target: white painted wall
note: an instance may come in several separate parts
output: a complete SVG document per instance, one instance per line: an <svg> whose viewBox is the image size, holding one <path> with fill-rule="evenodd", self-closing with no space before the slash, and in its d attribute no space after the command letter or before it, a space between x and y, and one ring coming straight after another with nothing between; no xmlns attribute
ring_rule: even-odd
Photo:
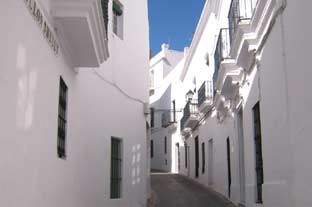
<svg viewBox="0 0 312 207"><path fill-rule="evenodd" d="M147 195L147 169L146 118L143 113L143 104L131 100L123 95L115 88L106 83L94 73L92 69L79 69L77 74L66 62L62 48L57 58L53 53L35 22L29 13L23 1L12 0L0 2L0 11L2 15L0 22L4 30L1 34L1 41L2 49L0 53L0 93L3 97L0 109L0 125L2 134L0 140L1 171L0 206L62 206L66 207L103 206L145 206ZM121 1L125 10L124 33L123 40L112 34L110 22L108 32L110 56L109 60L95 70L108 80L113 81L129 95L148 103L148 56L149 52L148 39L147 2L142 0L134 2ZM123 178L122 199L110 200L110 140L112 135L123 139ZM63 160L57 158L57 122L59 79L61 75L68 86L68 94L67 159ZM49 1L44 1L45 10L50 12Z"/></svg>

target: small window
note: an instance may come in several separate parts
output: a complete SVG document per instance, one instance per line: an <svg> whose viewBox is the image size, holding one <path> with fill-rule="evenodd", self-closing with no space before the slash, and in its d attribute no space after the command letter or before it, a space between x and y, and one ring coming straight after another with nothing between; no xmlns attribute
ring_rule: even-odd
<svg viewBox="0 0 312 207"><path fill-rule="evenodd" d="M58 157L62 159L65 159L66 157L66 139L67 119L67 93L68 89L67 86L61 76L59 86L59 97L58 116L58 130L57 149Z"/></svg>
<svg viewBox="0 0 312 207"><path fill-rule="evenodd" d="M111 199L116 199L121 198L122 177L122 141L119 139L115 138L111 138L111 173L110 196Z"/></svg>
<svg viewBox="0 0 312 207"><path fill-rule="evenodd" d="M150 153L151 158L155 157L154 156L154 153L153 140L151 140Z"/></svg>
<svg viewBox="0 0 312 207"><path fill-rule="evenodd" d="M114 34L115 34L122 39L123 37L123 7L119 1L115 0L113 2L113 30Z"/></svg>
<svg viewBox="0 0 312 207"><path fill-rule="evenodd" d="M154 126L154 108L150 108L150 116L151 128L155 127Z"/></svg>

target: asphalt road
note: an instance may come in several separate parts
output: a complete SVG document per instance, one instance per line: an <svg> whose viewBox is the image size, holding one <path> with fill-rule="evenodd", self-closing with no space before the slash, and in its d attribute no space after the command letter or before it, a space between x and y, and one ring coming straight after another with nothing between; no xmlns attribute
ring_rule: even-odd
<svg viewBox="0 0 312 207"><path fill-rule="evenodd" d="M217 193L207 188L202 186L191 180L180 175L164 173L151 173L151 179L152 189L156 195L156 207L236 207L223 197Z"/></svg>

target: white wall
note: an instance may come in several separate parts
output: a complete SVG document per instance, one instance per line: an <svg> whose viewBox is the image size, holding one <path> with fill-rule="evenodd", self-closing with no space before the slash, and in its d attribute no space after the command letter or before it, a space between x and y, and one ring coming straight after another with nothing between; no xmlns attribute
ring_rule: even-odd
<svg viewBox="0 0 312 207"><path fill-rule="evenodd" d="M0 53L0 93L5 97L2 101L0 124L2 135L0 139L1 173L0 206L95 206L144 206L146 202L147 151L145 126L146 118L143 113L142 104L129 100L116 89L103 81L90 69L80 69L78 74L66 64L62 49L57 58L53 53L26 7L23 1L1 1L0 11L3 15L0 21L5 29L1 34L1 44L3 48ZM148 103L148 56L149 52L148 41L147 2L143 0L135 3L122 2L125 8L124 37L121 41L109 31L109 42L110 58L97 71L107 79L113 81L128 94L143 101ZM110 140L112 135L123 139L123 182L122 199L110 201ZM61 75L68 86L68 94L67 159L63 160L57 158L57 123L59 79ZM45 1L43 5L47 6L46 11L50 11L49 2Z"/></svg>

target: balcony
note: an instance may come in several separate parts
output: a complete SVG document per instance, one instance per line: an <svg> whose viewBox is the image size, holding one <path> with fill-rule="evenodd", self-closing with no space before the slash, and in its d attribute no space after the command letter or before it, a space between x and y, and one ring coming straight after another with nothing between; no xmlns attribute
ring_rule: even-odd
<svg viewBox="0 0 312 207"><path fill-rule="evenodd" d="M214 101L216 105L220 96L217 96L216 91L218 91L221 96L226 98L232 98L237 94L238 84L243 78L242 74L242 67L238 66L236 60L230 57L230 48L231 48L229 35L230 35L229 29L220 29L220 33L219 35L215 52L215 72L213 77L214 93L215 100ZM234 88L236 90L233 90L233 86Z"/></svg>
<svg viewBox="0 0 312 207"><path fill-rule="evenodd" d="M230 42L232 43L235 39L235 35L239 26L242 25L249 24L251 19L253 16L255 8L256 5L258 0L232 0L228 17L229 23Z"/></svg>
<svg viewBox="0 0 312 207"><path fill-rule="evenodd" d="M69 61L73 67L97 67L107 59L109 55L107 42L108 6L108 0L54 0L52 3L52 13L57 31L58 36L67 56L69 57Z"/></svg>
<svg viewBox="0 0 312 207"><path fill-rule="evenodd" d="M198 91L198 107L199 111L204 113L205 112L209 111L211 109L213 102L213 82L211 81L204 81L204 83L203 83Z"/></svg>
<svg viewBox="0 0 312 207"><path fill-rule="evenodd" d="M198 104L197 100L192 99L190 100L189 100L184 108L183 112L184 112L183 116L181 120L181 131L184 132L188 132L190 131L198 124L199 120Z"/></svg>
<svg viewBox="0 0 312 207"><path fill-rule="evenodd" d="M215 71L213 77L213 85L216 86L216 83L218 79L218 76L221 63L227 60L231 61L230 56L230 48L229 29L227 28L222 28L220 30L214 56L215 64Z"/></svg>
<svg viewBox="0 0 312 207"><path fill-rule="evenodd" d="M175 111L167 110L166 111L162 113L162 126L163 128L174 129L177 127L176 116L176 115Z"/></svg>

